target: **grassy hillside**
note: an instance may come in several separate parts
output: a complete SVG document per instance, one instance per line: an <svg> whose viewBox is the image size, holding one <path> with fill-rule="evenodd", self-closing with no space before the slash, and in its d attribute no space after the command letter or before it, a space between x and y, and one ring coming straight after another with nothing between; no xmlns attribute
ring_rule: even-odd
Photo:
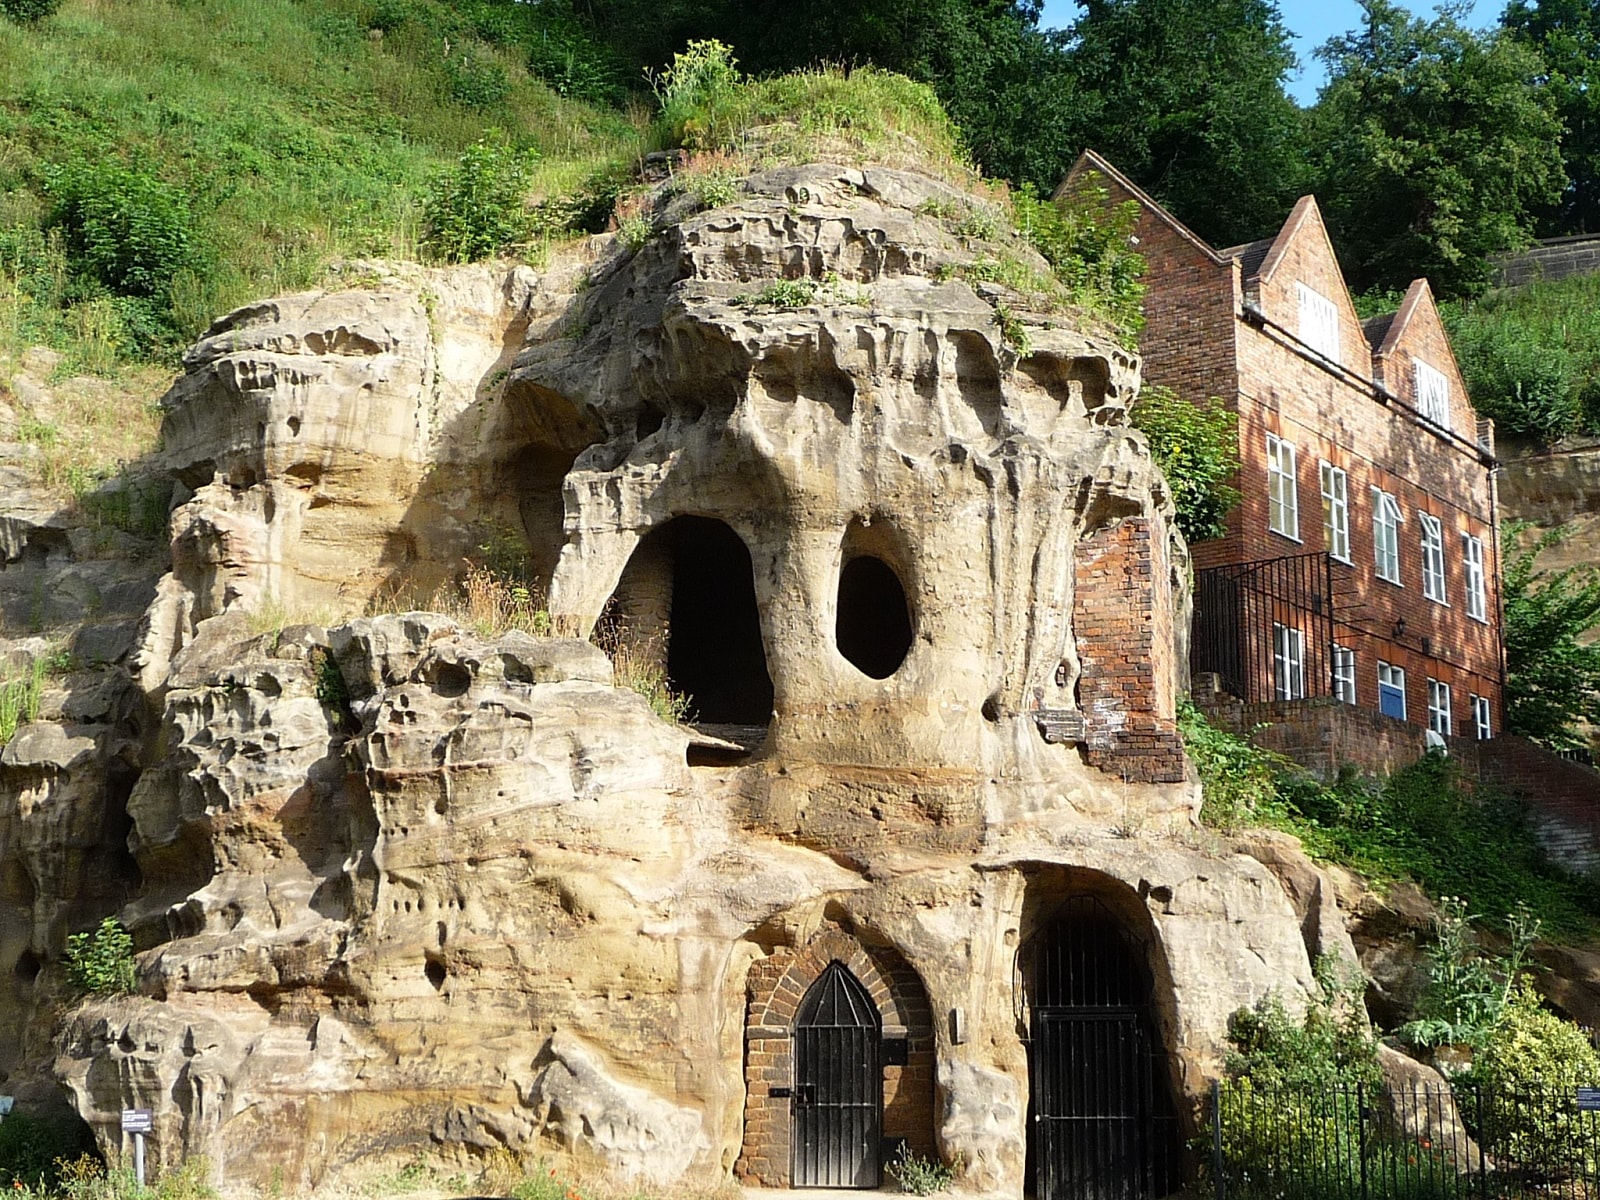
<svg viewBox="0 0 1600 1200"><path fill-rule="evenodd" d="M1466 305L1446 305L1445 315L1473 402L1480 413L1494 418L1501 430L1547 442L1571 433L1600 433L1600 276L1581 276L1493 291Z"/></svg>
<svg viewBox="0 0 1600 1200"><path fill-rule="evenodd" d="M639 147L642 118L565 98L530 74L528 6L506 3L450 6L425 0L68 0L56 14L30 26L0 19L0 354L42 341L70 351L70 367L104 370L119 358L169 354L219 313L251 298L311 284L334 254L416 257L422 196L429 177L487 134L534 158L533 190L561 191L605 163L631 158ZM158 269L141 272L138 253Z"/></svg>

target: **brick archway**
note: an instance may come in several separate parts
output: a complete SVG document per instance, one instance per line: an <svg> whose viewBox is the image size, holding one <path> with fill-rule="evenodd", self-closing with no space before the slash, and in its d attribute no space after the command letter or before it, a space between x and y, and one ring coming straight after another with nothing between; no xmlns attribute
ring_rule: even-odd
<svg viewBox="0 0 1600 1200"><path fill-rule="evenodd" d="M793 1084L792 1032L801 999L832 961L839 961L864 985L881 1017L885 1042L905 1039L905 1063L890 1063L886 1054L883 1070L883 1136L886 1143L903 1139L913 1154L934 1156L934 1039L931 1008L919 977L898 953L887 947L868 947L842 929L830 928L819 933L803 948L781 948L752 966L747 982L744 1135L735 1175L750 1185L787 1188L790 1182L791 1101L785 1093Z"/></svg>

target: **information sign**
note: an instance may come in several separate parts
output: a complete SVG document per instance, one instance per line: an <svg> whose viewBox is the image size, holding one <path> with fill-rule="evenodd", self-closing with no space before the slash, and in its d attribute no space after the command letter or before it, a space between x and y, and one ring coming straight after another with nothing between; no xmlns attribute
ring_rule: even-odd
<svg viewBox="0 0 1600 1200"><path fill-rule="evenodd" d="M1600 1111L1600 1087L1578 1087L1576 1091L1577 1107L1582 1111Z"/></svg>
<svg viewBox="0 0 1600 1200"><path fill-rule="evenodd" d="M153 1128L152 1117L152 1109L123 1109L121 1113L121 1128L124 1133L151 1133Z"/></svg>

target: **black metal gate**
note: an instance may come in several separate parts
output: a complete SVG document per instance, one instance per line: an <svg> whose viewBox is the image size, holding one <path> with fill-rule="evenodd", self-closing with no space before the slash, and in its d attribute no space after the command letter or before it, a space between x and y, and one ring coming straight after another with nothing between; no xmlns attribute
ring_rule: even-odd
<svg viewBox="0 0 1600 1200"><path fill-rule="evenodd" d="M1332 561L1327 554L1307 554L1222 566L1196 572L1190 656L1193 674L1216 673L1224 690L1247 703L1328 696L1332 691L1331 679L1334 607ZM1286 659L1292 659L1296 667L1286 671Z"/></svg>
<svg viewBox="0 0 1600 1200"><path fill-rule="evenodd" d="M881 1181L880 1140L882 1107L881 1018L866 989L842 963L833 960L809 990L799 1007L794 1030L794 1076L791 1183L793 1187L876 1188Z"/></svg>
<svg viewBox="0 0 1600 1200"><path fill-rule="evenodd" d="M1163 1049L1151 1013L1151 979L1141 957L1130 947L1113 915L1097 901L1085 898L1070 902L1029 949L1030 1058L1033 1180L1035 1200L1153 1200L1175 1191L1180 1183L1179 1133Z"/></svg>

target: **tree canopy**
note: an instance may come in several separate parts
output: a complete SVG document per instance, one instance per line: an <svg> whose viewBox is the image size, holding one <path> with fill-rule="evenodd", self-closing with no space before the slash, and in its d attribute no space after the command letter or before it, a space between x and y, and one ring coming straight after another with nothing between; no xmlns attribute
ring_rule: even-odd
<svg viewBox="0 0 1600 1200"><path fill-rule="evenodd" d="M1535 567L1538 554L1561 540L1559 531L1548 532L1528 546L1515 548L1523 529L1513 524L1506 528L1503 577L1504 633L1507 667L1505 706L1507 730L1556 748L1579 746L1585 742L1575 726L1583 722L1600 725L1600 643L1584 644L1581 639L1600 627L1600 575L1577 567L1548 572Z"/></svg>
<svg viewBox="0 0 1600 1200"><path fill-rule="evenodd" d="M1306 186L1299 113L1283 86L1296 61L1276 4L1268 0L1085 0L1082 16L1071 28L1065 55L1080 106L1075 125L1078 143L1090 145L1166 204L1202 236L1222 246L1252 239L1279 225Z"/></svg>
<svg viewBox="0 0 1600 1200"><path fill-rule="evenodd" d="M1539 232L1548 236L1600 231L1600 6L1589 0L1512 0L1501 21L1513 39L1539 53L1544 65L1539 83L1564 127L1561 144L1566 179L1559 201L1540 210Z"/></svg>
<svg viewBox="0 0 1600 1200"><path fill-rule="evenodd" d="M1531 233L1533 208L1557 199L1563 179L1558 147L1560 126L1547 95L1536 85L1543 68L1538 55L1503 31L1476 33L1461 24L1462 5L1444 5L1432 19L1416 18L1390 0L1363 0L1364 26L1328 43L1319 51L1331 74L1308 123L1319 197L1355 288L1401 287L1412 278L1426 275L1443 295L1472 294L1488 281L1491 256L1524 242Z"/></svg>

